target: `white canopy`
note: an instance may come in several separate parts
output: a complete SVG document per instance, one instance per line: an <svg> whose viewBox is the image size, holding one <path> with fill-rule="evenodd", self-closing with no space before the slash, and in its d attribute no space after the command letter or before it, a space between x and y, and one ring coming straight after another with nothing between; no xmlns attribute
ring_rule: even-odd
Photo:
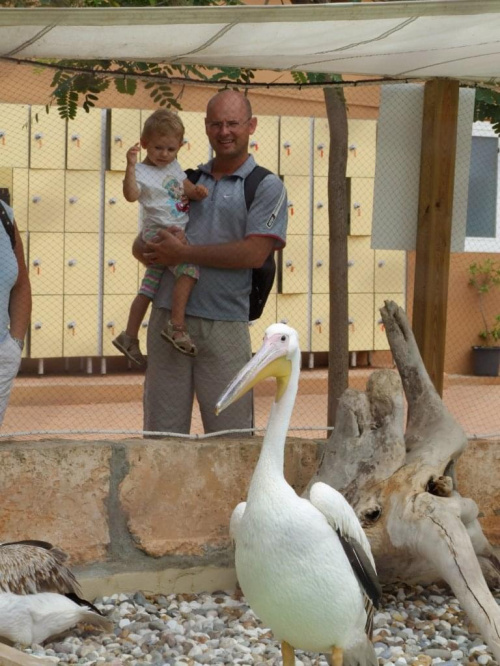
<svg viewBox="0 0 500 666"><path fill-rule="evenodd" d="M492 83L500 81L500 0L427 0L423 1L354 3L326 5L135 8L5 8L0 10L0 54L20 58L122 59L220 66L239 66L260 69L291 70L405 78L451 77L466 81L480 80Z"/></svg>

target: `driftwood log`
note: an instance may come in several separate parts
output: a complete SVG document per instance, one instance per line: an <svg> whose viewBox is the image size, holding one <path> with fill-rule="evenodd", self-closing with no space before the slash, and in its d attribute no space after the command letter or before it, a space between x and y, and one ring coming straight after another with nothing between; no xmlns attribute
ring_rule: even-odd
<svg viewBox="0 0 500 666"><path fill-rule="evenodd" d="M493 586L500 585L500 560L484 535L478 521L478 509L475 501L461 496L456 486L454 465L468 443L465 433L444 405L427 374L405 312L392 301L387 301L381 312L391 349L399 374L389 369L376 371L371 375L365 393L347 389L340 400L335 427L317 472L311 483L322 480L343 493L355 510L369 538L381 582L427 583L446 581L492 651L496 660L500 663L500 609L492 595L485 579ZM405 431L405 406L402 387L406 396L408 414Z"/></svg>

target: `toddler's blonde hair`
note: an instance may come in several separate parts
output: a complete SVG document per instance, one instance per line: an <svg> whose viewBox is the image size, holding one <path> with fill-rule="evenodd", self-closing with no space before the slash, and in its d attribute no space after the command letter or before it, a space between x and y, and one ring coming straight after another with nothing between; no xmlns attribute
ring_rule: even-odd
<svg viewBox="0 0 500 666"><path fill-rule="evenodd" d="M159 109L148 117L144 124L141 135L141 141L146 142L150 140L152 136L158 135L160 136L173 135L181 141L183 140L185 128L178 114L166 109Z"/></svg>

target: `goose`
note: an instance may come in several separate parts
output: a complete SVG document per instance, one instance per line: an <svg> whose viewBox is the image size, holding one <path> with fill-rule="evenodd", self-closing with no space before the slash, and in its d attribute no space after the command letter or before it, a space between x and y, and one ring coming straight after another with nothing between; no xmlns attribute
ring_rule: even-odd
<svg viewBox="0 0 500 666"><path fill-rule="evenodd" d="M334 666L345 664L378 664L371 640L374 609L380 605L381 592L369 543L353 509L339 492L321 481L312 485L309 500L298 496L284 478L284 447L298 387L301 357L297 331L284 324L274 324L266 329L262 347L238 374L218 400L215 410L217 414L237 400L260 381L273 375L277 381L277 389L259 459L252 477L246 501L237 505L232 514L229 529L235 545L235 563L238 582L251 608L280 641L284 666L294 666L296 649L330 654Z"/></svg>
<svg viewBox="0 0 500 666"><path fill-rule="evenodd" d="M64 551L45 541L28 540L4 543L0 543L0 641L30 645L34 643L40 644L49 638L65 631L80 622L86 622L110 632L114 625L93 605L79 596L81 592L75 577L65 563L68 557Z"/></svg>

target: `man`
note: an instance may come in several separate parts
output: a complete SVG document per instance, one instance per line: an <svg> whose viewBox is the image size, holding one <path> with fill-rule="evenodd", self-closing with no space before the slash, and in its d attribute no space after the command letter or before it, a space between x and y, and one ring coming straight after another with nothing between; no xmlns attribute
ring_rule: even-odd
<svg viewBox="0 0 500 666"><path fill-rule="evenodd" d="M144 244L138 238L134 245L134 255L147 263L159 263L166 266L190 263L200 266L200 277L190 297L186 310L187 329L198 350L195 357L184 355L161 339L161 332L169 320L174 277L170 271L165 271L153 305L148 331L148 359L144 395L144 430L151 431L189 433L194 394L198 400L205 432L231 429L250 428L252 424L252 399L250 395L236 403L219 417L214 414L215 403L227 384L251 357L248 312L252 269L260 267L273 249L281 249L285 244L287 213L286 192L280 179L273 174L266 176L259 185L250 209L245 206L244 179L254 168L255 162L248 152L249 137L255 132L257 121L245 96L237 91L225 90L215 95L208 103L205 123L207 136L215 153L214 159L199 168L203 172L197 183L208 188L209 194L203 201L191 202L189 224L187 230L188 245L168 230L160 232L158 242Z"/></svg>

